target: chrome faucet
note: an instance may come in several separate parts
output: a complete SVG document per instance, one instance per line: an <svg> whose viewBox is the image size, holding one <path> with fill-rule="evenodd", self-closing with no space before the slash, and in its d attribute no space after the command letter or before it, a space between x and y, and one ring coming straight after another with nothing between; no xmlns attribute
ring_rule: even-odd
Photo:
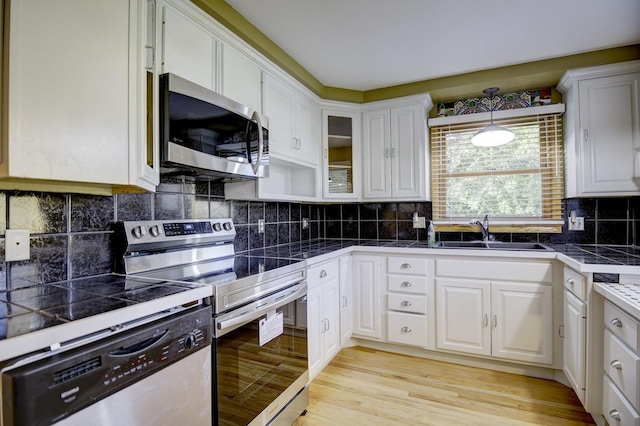
<svg viewBox="0 0 640 426"><path fill-rule="evenodd" d="M469 223L472 225L478 225L482 233L482 237L483 242L489 242L492 238L490 237L492 237L489 233L489 222L488 215L489 214L485 215L483 221L477 220L471 220Z"/></svg>

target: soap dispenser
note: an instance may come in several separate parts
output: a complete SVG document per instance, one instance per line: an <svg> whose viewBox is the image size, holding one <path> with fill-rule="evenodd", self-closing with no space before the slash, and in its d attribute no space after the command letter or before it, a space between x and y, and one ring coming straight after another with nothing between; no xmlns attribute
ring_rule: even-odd
<svg viewBox="0 0 640 426"><path fill-rule="evenodd" d="M431 247L435 247L436 243L435 229L433 225L433 221L430 221L430 223L428 229L427 236L428 246Z"/></svg>

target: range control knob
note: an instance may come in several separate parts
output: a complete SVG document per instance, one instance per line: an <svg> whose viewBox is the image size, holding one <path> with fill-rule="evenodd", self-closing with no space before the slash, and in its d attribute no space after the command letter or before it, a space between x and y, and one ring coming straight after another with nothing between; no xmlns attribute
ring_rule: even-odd
<svg viewBox="0 0 640 426"><path fill-rule="evenodd" d="M142 226L137 226L132 229L132 234L134 237L139 239L145 236L146 235L146 231L144 227Z"/></svg>
<svg viewBox="0 0 640 426"><path fill-rule="evenodd" d="M161 230L159 226L157 225L155 225L149 228L149 230L150 234L154 237L158 237L161 233Z"/></svg>
<svg viewBox="0 0 640 426"><path fill-rule="evenodd" d="M189 333L184 339L184 347L187 351L188 350L192 349L196 344L196 337L194 333Z"/></svg>
<svg viewBox="0 0 640 426"><path fill-rule="evenodd" d="M223 228L227 231L233 230L232 229L232 223L230 222L226 222L223 224Z"/></svg>
<svg viewBox="0 0 640 426"><path fill-rule="evenodd" d="M219 232L223 229L222 228L221 224L217 222L213 224L213 229L215 232Z"/></svg>

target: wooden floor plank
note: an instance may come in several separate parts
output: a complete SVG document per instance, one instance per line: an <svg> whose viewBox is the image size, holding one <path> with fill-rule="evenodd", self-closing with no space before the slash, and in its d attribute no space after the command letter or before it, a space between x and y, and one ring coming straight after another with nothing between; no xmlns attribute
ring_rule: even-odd
<svg viewBox="0 0 640 426"><path fill-rule="evenodd" d="M293 426L364 425L421 425L444 426L466 425L483 426L527 426L538 425L573 426L594 425L591 416L584 411L574 392L562 384L552 381L429 360L359 347L343 349L310 385L310 401L307 414L299 418Z"/></svg>

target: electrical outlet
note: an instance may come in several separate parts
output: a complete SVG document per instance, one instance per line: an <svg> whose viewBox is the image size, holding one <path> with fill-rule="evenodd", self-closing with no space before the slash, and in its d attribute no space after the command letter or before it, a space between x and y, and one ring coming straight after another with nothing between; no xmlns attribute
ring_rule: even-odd
<svg viewBox="0 0 640 426"><path fill-rule="evenodd" d="M263 219L259 219L258 222L258 233L264 233L265 231L265 223Z"/></svg>
<svg viewBox="0 0 640 426"><path fill-rule="evenodd" d="M309 222L307 218L303 218L302 221L302 229L307 229L309 226Z"/></svg>
<svg viewBox="0 0 640 426"><path fill-rule="evenodd" d="M413 224L413 228L426 228L426 222L425 217L416 217L418 218L414 218Z"/></svg>
<svg viewBox="0 0 640 426"><path fill-rule="evenodd" d="M29 230L21 229L7 229L5 235L5 261L11 261L28 260L30 256Z"/></svg>
<svg viewBox="0 0 640 426"><path fill-rule="evenodd" d="M569 221L569 230L572 231L584 231L584 217L576 217L574 218L570 218Z"/></svg>

